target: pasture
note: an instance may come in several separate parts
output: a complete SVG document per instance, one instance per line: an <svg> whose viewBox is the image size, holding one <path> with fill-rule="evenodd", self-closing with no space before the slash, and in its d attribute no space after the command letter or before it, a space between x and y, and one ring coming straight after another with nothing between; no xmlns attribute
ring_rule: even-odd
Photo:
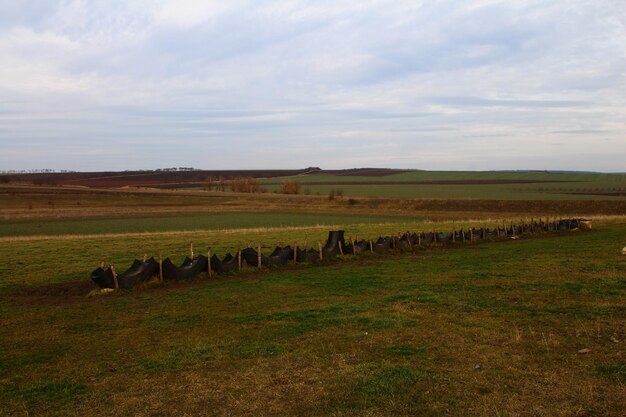
<svg viewBox="0 0 626 417"><path fill-rule="evenodd" d="M193 241L196 253L231 251L261 241L267 253L278 243L316 245L332 229L344 229L348 237L371 238L397 232L487 226L531 216L519 208L509 217L491 212L389 210L396 206L336 203L322 199L265 197L252 207L248 198L225 194L185 206L183 198L170 194L37 193L41 208L19 209L33 194L11 196L1 213L0 260L0 415L82 416L86 415L349 416L624 416L626 401L626 258L619 252L626 243L626 217L597 215L592 231L525 236L518 240L456 244L385 255L346 256L319 264L245 270L239 273L143 287L87 299L92 286L87 277L103 258L123 269L135 258L161 253L180 263ZM131 201L132 210L116 212L122 201ZM270 210L276 206L289 215Z"/></svg>

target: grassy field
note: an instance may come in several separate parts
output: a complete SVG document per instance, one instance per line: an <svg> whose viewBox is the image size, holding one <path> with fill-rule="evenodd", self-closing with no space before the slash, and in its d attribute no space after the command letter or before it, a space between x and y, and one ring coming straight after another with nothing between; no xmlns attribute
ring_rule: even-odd
<svg viewBox="0 0 626 417"><path fill-rule="evenodd" d="M626 410L626 264L620 252L626 233L626 218L596 220L593 231L433 249L379 257L347 258L323 265L290 267L208 280L205 276L189 282L113 294L95 299L86 299L86 276L104 254L124 266L135 256L159 250L181 260L191 239L197 248L232 249L260 239L270 246L281 241L323 240L327 227L305 227L177 233L164 232L108 237L5 238L0 246L0 390L0 415L59 415L388 416L623 416ZM405 223L393 224L345 224L348 233L366 237L408 229L446 229L453 224Z"/></svg>
<svg viewBox="0 0 626 417"><path fill-rule="evenodd" d="M328 195L331 190L342 190L346 196L358 196L396 198L474 199L515 200L569 200L626 199L626 174L568 173L522 172L495 172L413 171L405 173L382 176L345 176L318 174L306 175L288 178L302 183L303 191L313 194ZM280 181L274 178L262 181L269 191L275 191ZM416 184L415 182L432 182L429 184ZM500 185L501 181L513 182ZM538 183L523 183L531 180ZM454 182L467 182L465 185ZM447 184L441 182L453 182Z"/></svg>
<svg viewBox="0 0 626 417"><path fill-rule="evenodd" d="M140 216L113 218L53 219L0 220L0 236L58 235L69 234L108 234L177 231L189 231L246 228L272 228L319 225L341 225L416 221L416 216L403 218L375 215L319 214L295 213L262 213L248 212L236 213L225 213L195 214L160 216Z"/></svg>

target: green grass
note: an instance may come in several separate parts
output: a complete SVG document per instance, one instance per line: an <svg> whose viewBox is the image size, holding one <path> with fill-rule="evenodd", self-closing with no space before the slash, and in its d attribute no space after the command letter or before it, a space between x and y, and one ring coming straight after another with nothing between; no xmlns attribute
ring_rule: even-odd
<svg viewBox="0 0 626 417"><path fill-rule="evenodd" d="M519 200L626 200L625 196L587 195L574 193L626 192L626 174L567 173L517 172L414 171L406 173L375 177L359 176L338 176L319 174L300 176L290 178L301 183L303 192L314 194L327 195L333 190L342 190L345 196L359 196L393 198L458 199ZM417 184L368 184L358 185L353 183L396 181L458 181L481 180L548 181L544 183L518 184L425 185ZM262 181L270 192L278 190L277 179L267 179ZM311 183L336 183L330 185L315 185Z"/></svg>
<svg viewBox="0 0 626 417"><path fill-rule="evenodd" d="M245 228L261 228L270 227L274 228L300 226L329 225L344 224L342 225L393 222L415 220L415 217L401 217L365 215L319 214L289 213L223 213L201 214L182 214L167 216L152 216L146 217L138 216L118 218L52 219L39 219L0 221L0 236L62 235L155 232L211 230Z"/></svg>
<svg viewBox="0 0 626 417"><path fill-rule="evenodd" d="M114 415L403 416L517 416L623 416L624 355L626 309L626 265L620 252L626 233L626 220L596 221L594 231L425 250L382 257L348 258L321 265L292 267L210 280L203 276L188 285L121 292L95 299L49 294L23 294L29 288L87 278L89 258L102 249L121 254L153 247L157 241L167 248L180 248L187 238L174 235L128 239L118 236L104 242L78 238L10 242L0 248L0 255L7 266L0 277L0 415ZM204 243L221 235L225 245L234 245L251 238L249 232L235 230L196 236ZM267 239L301 240L303 230L267 229ZM357 226L351 232L375 234L399 225ZM46 262L27 262L27 254L45 254ZM321 237L324 231L311 228L310 236Z"/></svg>
<svg viewBox="0 0 626 417"><path fill-rule="evenodd" d="M413 221L404 218L390 218L393 222L377 224L372 221L381 219L354 216L334 219L347 222L330 226L317 226L299 227L292 230L283 228L212 230L185 233L122 235L111 237L80 237L66 236L7 241L0 245L0 259L4 260L0 267L0 296L3 288L11 286L51 284L82 280L105 259L107 263L113 263L119 271L123 271L136 259L144 255L169 257L176 263L180 263L189 252L189 246L192 241L195 253L207 254L209 247L214 255L223 256L228 252L235 254L238 248L247 247L251 242L255 247L258 241L262 243L264 253L269 254L276 245L294 245L296 240L302 248L305 243L310 247L318 248L318 242L325 242L329 229L336 228L346 230L346 237L376 238L382 234L396 233L408 230L433 230L433 223ZM357 290L355 283L345 279L336 281L336 291L350 292ZM440 223L437 227L452 229L455 225L451 223ZM351 224L350 221L366 221L372 219L371 223ZM362 285L367 285L367 281L363 281Z"/></svg>

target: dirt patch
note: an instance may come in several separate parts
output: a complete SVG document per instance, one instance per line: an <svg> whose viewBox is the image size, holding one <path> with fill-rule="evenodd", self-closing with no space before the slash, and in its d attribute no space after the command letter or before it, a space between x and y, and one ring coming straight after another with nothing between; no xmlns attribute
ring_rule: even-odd
<svg viewBox="0 0 626 417"><path fill-rule="evenodd" d="M47 285L34 287L25 287L17 289L8 296L9 299L18 304L27 305L54 305L81 302L87 300L87 294L97 287L89 280L82 280Z"/></svg>

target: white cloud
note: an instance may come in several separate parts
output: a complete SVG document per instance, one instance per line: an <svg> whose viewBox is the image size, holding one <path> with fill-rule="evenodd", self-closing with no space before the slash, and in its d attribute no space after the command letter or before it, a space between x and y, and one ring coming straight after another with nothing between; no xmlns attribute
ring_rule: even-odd
<svg viewBox="0 0 626 417"><path fill-rule="evenodd" d="M167 25L171 25L183 28L193 26L219 18L223 14L236 11L250 5L243 1L233 0L226 1L212 0L203 1L195 0L163 0L159 6L155 15L157 22Z"/></svg>
<svg viewBox="0 0 626 417"><path fill-rule="evenodd" d="M12 153L0 152L0 165L9 168L39 168L48 152L40 145L89 154L114 143L120 154L142 151L144 159L122 158L107 152L89 167L119 169L153 167L171 158L181 164L203 167L318 165L331 168L379 164L423 168L442 167L448 160L452 168L547 168L539 153L559 149L553 168L594 169L584 154L605 155L604 170L623 170L623 162L611 155L625 155L626 109L626 11L617 0L554 2L546 0L518 1L362 1L244 1L214 2L159 0L88 0L0 2L0 151L11 145ZM56 158L60 168L75 168L73 158ZM24 158L15 157L15 143L24 144ZM200 156L185 150L201 148ZM206 158L214 149L220 157ZM356 149L348 159L345 149ZM456 151L453 157L449 151L452 142ZM566 137L568 147L559 146Z"/></svg>

